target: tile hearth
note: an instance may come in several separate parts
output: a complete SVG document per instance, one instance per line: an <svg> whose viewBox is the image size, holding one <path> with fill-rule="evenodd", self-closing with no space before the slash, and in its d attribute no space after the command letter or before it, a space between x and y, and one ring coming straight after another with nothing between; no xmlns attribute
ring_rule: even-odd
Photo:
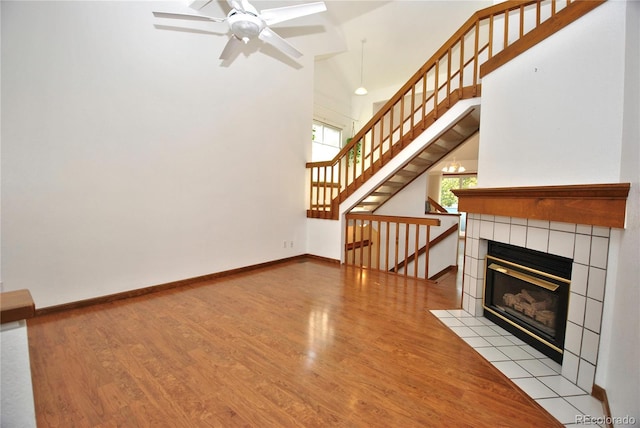
<svg viewBox="0 0 640 428"><path fill-rule="evenodd" d="M590 426L605 426L596 424L592 421L604 420L603 404L572 382L562 377L562 366L508 332L482 316L476 317L463 310L457 310L434 310L430 312L533 399L567 427Z"/></svg>
<svg viewBox="0 0 640 428"><path fill-rule="evenodd" d="M483 299L485 268L485 261L489 241L493 241L525 248L568 258L573 260L568 308L563 361L561 375L585 391L590 391L595 381L595 375L597 367L608 263L609 241L612 233L610 228L527 219L477 214L468 214L464 256L464 267L462 309L475 316L481 316L483 312Z"/></svg>

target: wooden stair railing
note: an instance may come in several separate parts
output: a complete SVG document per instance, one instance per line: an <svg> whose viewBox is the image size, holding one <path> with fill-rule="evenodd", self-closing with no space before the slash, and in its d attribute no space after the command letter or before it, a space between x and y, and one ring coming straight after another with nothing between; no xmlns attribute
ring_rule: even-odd
<svg viewBox="0 0 640 428"><path fill-rule="evenodd" d="M306 216L314 218L338 219L338 208L341 203L459 100L477 97L481 94L481 78L488 73L561 29L607 0L516 0L501 3L476 12L407 82L367 123L331 161L306 163L310 173L310 199Z"/></svg>
<svg viewBox="0 0 640 428"><path fill-rule="evenodd" d="M407 265L413 262L416 258L418 258L427 252L428 249L432 248L439 243L444 241L448 237L454 234L458 235L459 231L459 223L457 223L448 228L447 230L433 239L426 245L420 248L418 251L411 254L404 260L398 264L398 266L391 269L390 268L390 272L397 272L404 268Z"/></svg>
<svg viewBox="0 0 640 428"><path fill-rule="evenodd" d="M423 267L414 262L413 274L406 269L402 273L406 276L419 277L419 270L424 271L424 277L428 277L430 235L430 226L440 226L440 220L435 218L422 218L348 213L345 217L345 255L344 260L345 264L370 269L388 272L398 272L400 265L404 266L408 265L408 258L424 247L426 255Z"/></svg>
<svg viewBox="0 0 640 428"><path fill-rule="evenodd" d="M428 203L432 209L432 212L443 214L448 214L448 211L443 207L436 201L430 197L428 197Z"/></svg>

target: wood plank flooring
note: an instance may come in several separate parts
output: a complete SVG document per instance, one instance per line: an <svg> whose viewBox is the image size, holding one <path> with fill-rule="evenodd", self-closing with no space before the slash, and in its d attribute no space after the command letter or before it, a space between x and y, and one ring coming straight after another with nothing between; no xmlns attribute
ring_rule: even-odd
<svg viewBox="0 0 640 428"><path fill-rule="evenodd" d="M561 425L431 314L427 310L459 307L460 295L453 276L436 284L310 260L293 262L140 297L36 317L27 324L38 427L275 427L552 427Z"/></svg>

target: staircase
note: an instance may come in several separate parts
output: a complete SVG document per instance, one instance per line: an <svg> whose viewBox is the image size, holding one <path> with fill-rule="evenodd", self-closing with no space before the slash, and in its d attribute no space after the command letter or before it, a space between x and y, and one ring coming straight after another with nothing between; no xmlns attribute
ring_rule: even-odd
<svg viewBox="0 0 640 428"><path fill-rule="evenodd" d="M439 121L445 113L460 101L481 96L481 78L603 3L606 0L518 0L504 2L476 12L409 80L374 116L331 161L306 163L310 176L309 202L307 216L311 218L338 219L340 214L340 204L367 183L368 193L356 203L353 209L360 212L372 212L479 130L479 109L472 110L465 116L443 127L444 131L434 140L424 142L423 148L387 177L377 173L424 132ZM377 182L369 182L374 176Z"/></svg>
<svg viewBox="0 0 640 428"><path fill-rule="evenodd" d="M352 208L350 212L365 213L372 213L383 204L415 179L420 176L434 165L440 162L443 158L462 144L469 138L479 131L479 107L475 107L458 120L450 125L447 130L427 145L416 155L390 176L379 183L375 189Z"/></svg>

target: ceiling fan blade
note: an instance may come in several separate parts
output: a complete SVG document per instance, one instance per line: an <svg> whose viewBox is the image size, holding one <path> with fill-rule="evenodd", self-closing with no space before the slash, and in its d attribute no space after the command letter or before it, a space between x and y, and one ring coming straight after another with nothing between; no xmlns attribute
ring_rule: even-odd
<svg viewBox="0 0 640 428"><path fill-rule="evenodd" d="M212 1L213 0L188 0L188 7L192 9L197 9L197 10L201 9Z"/></svg>
<svg viewBox="0 0 640 428"><path fill-rule="evenodd" d="M325 11L327 10L324 2L317 2L311 3L262 10L260 13L260 17L265 21L267 25L271 25L293 19Z"/></svg>
<svg viewBox="0 0 640 428"><path fill-rule="evenodd" d="M241 1L239 0L227 0L227 2L232 9L238 10L242 11L243 10Z"/></svg>
<svg viewBox="0 0 640 428"><path fill-rule="evenodd" d="M257 15L258 13L256 9L250 4L248 0L227 0L227 2L232 9L243 12L249 12Z"/></svg>
<svg viewBox="0 0 640 428"><path fill-rule="evenodd" d="M190 14L173 13L165 12L155 12L154 10L153 15L157 18L165 18L180 19L201 21L220 22L224 22L227 18L216 18L202 15Z"/></svg>
<svg viewBox="0 0 640 428"><path fill-rule="evenodd" d="M244 43L234 35L232 35L227 43L224 48L219 58L224 61L229 59L233 57L239 50Z"/></svg>
<svg viewBox="0 0 640 428"><path fill-rule="evenodd" d="M266 26L259 35L260 40L272 45L281 51L295 58L300 58L303 54L296 49L289 43L272 30Z"/></svg>

